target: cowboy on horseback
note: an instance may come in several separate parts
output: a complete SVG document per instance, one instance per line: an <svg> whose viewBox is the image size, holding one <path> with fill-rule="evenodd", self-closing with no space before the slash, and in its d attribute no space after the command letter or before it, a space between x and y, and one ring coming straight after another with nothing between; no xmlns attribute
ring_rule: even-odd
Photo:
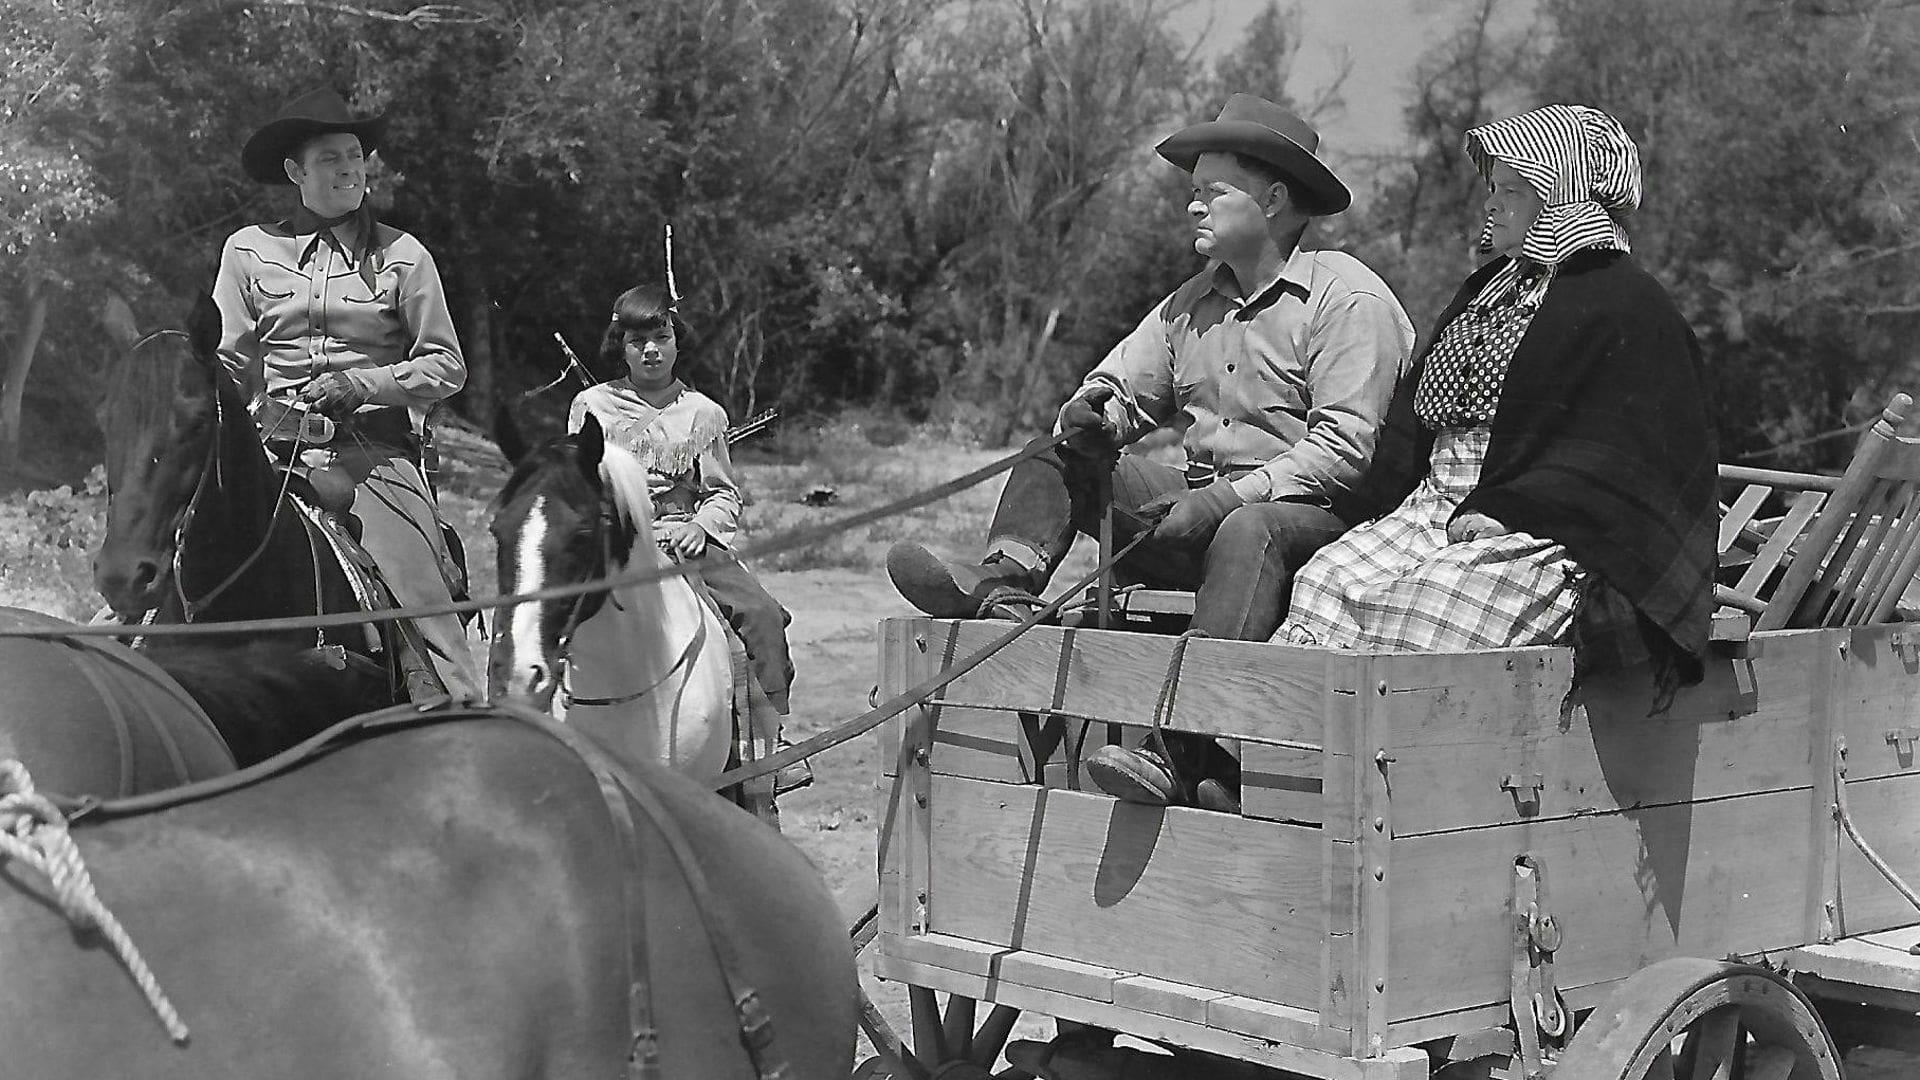
<svg viewBox="0 0 1920 1080"><path fill-rule="evenodd" d="M246 393L268 449L283 466L306 471L321 505L357 525L359 544L377 567L394 602L408 607L449 601L464 575L447 542L421 459L426 417L431 406L461 389L467 372L433 257L415 237L378 221L366 200L366 159L381 144L385 117L353 117L338 94L322 88L295 99L249 138L241 153L242 169L257 183L294 185L300 202L290 219L244 227L226 240L213 293L221 318L219 357ZM455 616L414 619L416 647L400 649L406 695L416 700L447 693L457 699L479 698L483 691L465 629Z"/></svg>

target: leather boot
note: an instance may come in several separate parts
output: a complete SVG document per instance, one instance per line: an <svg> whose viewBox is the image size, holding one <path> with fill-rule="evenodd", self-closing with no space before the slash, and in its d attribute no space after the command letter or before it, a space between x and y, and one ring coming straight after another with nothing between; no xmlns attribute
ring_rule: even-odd
<svg viewBox="0 0 1920 1080"><path fill-rule="evenodd" d="M922 612L940 618L964 619L978 617L996 590L1010 589L1031 592L1036 584L1034 574L1010 559L996 554L977 564L952 563L938 557L920 544L903 542L894 545L888 553L887 567L890 578L901 595Z"/></svg>
<svg viewBox="0 0 1920 1080"><path fill-rule="evenodd" d="M1086 767L1091 778L1102 791L1124 801L1155 806L1177 805L1185 801L1178 779L1163 755L1157 749L1147 746L1131 749L1115 745L1100 746L1087 760Z"/></svg>

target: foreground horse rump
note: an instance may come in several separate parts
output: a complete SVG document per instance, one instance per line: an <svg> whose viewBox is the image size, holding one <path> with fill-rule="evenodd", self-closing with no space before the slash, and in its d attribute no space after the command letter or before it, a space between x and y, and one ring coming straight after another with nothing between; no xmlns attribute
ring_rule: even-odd
<svg viewBox="0 0 1920 1080"><path fill-rule="evenodd" d="M283 775L194 804L73 828L101 897L121 920L193 1034L186 1047L172 1046L123 969L93 938L78 939L57 912L14 880L0 886L0 1036L8 1075L41 1078L455 1078L477 1080L624 1076L630 1043L626 880L641 882L649 941L647 973L664 1077L753 1077L701 918L659 831L634 808L641 864L632 867L592 774L568 745L518 720L472 719L399 731L347 745ZM848 1076L853 1046L855 978L849 942L824 884L802 855L771 831L682 778L644 766L630 774L658 797L697 855L740 963L735 977L757 990L775 1029L775 1051L795 1077Z"/></svg>

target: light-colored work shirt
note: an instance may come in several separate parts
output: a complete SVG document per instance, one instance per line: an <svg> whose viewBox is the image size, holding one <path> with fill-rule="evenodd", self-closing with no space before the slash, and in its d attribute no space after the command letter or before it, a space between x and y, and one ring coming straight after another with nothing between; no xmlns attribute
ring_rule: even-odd
<svg viewBox="0 0 1920 1080"><path fill-rule="evenodd" d="M697 391L677 383L678 394L662 408L649 403L622 378L581 390L570 403L568 433L578 433L589 413L598 420L606 441L635 455L646 468L655 521L693 521L718 544L732 548L737 537L742 501L727 446L728 417L723 406Z"/></svg>
<svg viewBox="0 0 1920 1080"><path fill-rule="evenodd" d="M431 405L463 387L466 370L435 263L426 248L411 235L383 224L377 226L371 289L360 268L333 246L321 242L302 269L298 263L315 234L296 235L286 223L247 226L227 238L212 295L223 317L220 357L248 394L290 398L320 373L343 370L370 395L362 409L407 406L418 429Z"/></svg>
<svg viewBox="0 0 1920 1080"><path fill-rule="evenodd" d="M1124 444L1186 413L1185 447L1191 476L1233 475L1232 486L1247 503L1298 497L1325 505L1359 481L1372 457L1376 434L1412 350L1414 331L1405 311L1386 284L1354 256L1334 251L1295 251L1276 276L1245 297L1237 296L1232 269L1217 261L1176 289L1095 367L1074 398L1099 385L1114 389L1105 411Z"/></svg>

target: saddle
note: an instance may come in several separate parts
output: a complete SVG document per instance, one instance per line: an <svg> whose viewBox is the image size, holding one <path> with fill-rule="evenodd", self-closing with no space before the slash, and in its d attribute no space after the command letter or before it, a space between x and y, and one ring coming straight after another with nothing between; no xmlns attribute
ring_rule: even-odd
<svg viewBox="0 0 1920 1080"><path fill-rule="evenodd" d="M354 534L346 518L323 507L297 465L290 470L295 482L288 485L289 501L300 514L309 536L323 538L346 578L360 610L369 611L399 607L378 566ZM426 642L411 621L402 619L363 626L369 656L382 657L390 688L396 700L446 694L446 689L430 661ZM349 661L342 649L333 656L341 665Z"/></svg>

